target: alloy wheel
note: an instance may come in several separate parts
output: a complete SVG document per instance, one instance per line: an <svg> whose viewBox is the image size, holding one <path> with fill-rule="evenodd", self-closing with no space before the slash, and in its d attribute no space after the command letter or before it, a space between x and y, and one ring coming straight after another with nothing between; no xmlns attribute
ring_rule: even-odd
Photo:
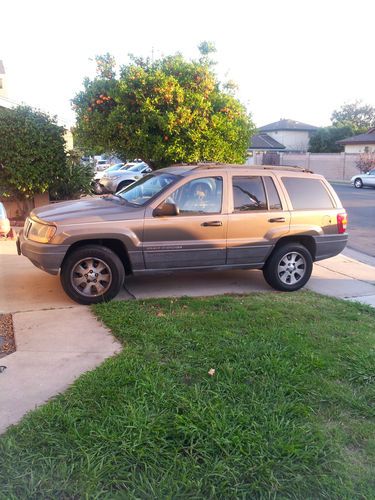
<svg viewBox="0 0 375 500"><path fill-rule="evenodd" d="M294 285L300 281L304 276L306 272L306 261L303 255L298 252L294 251L286 254L281 258L278 264L277 270L278 276L281 282L287 285Z"/></svg>
<svg viewBox="0 0 375 500"><path fill-rule="evenodd" d="M105 294L110 287L112 282L112 273L110 268L106 262L97 258L88 257L80 260L73 266L71 273L71 282L74 289L80 294L86 297L96 297Z"/></svg>

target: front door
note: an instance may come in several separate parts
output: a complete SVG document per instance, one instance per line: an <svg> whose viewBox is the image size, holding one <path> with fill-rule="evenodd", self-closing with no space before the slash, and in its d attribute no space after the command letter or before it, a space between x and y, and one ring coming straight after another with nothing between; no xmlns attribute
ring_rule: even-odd
<svg viewBox="0 0 375 500"><path fill-rule="evenodd" d="M218 176L191 179L178 188L165 201L171 202L178 206L179 215L159 217L151 215L145 219L143 248L145 265L146 269L168 269L213 267L226 264L226 241L227 215L223 214L223 178Z"/></svg>

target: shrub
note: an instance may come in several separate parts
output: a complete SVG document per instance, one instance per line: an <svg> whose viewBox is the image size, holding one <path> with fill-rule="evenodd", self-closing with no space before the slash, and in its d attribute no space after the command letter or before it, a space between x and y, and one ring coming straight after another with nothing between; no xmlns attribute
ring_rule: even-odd
<svg viewBox="0 0 375 500"><path fill-rule="evenodd" d="M359 169L361 173L366 173L374 169L375 169L375 152L370 152L372 153L366 153L360 154L359 160L356 161L356 165L358 169Z"/></svg>

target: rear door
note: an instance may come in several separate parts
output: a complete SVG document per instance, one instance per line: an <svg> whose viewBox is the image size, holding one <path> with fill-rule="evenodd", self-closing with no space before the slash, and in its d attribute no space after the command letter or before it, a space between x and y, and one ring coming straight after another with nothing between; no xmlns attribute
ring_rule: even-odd
<svg viewBox="0 0 375 500"><path fill-rule="evenodd" d="M227 252L227 265L262 265L274 246L278 238L289 233L290 214L282 195L277 190L274 178L270 173L265 175L233 175L231 185L231 200L229 208L228 221Z"/></svg>

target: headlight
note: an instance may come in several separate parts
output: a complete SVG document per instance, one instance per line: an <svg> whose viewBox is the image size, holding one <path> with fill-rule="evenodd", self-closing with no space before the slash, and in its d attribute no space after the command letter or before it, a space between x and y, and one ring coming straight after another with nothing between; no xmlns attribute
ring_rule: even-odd
<svg viewBox="0 0 375 500"><path fill-rule="evenodd" d="M56 227L52 225L44 224L34 221L36 220L31 220L31 225L27 234L27 238L33 241L41 243L49 243L55 234L56 230Z"/></svg>

